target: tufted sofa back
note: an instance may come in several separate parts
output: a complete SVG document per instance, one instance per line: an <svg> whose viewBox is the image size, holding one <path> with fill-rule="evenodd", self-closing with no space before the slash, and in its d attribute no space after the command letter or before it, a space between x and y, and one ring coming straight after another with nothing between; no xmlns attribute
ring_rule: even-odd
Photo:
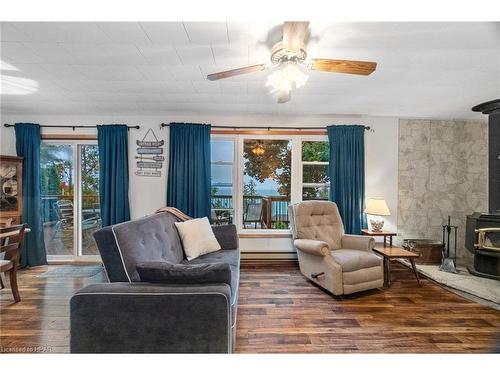
<svg viewBox="0 0 500 375"><path fill-rule="evenodd" d="M174 224L178 219L169 213L159 213L135 220L126 222L103 228L94 234L108 277L111 282L126 281L124 282L141 281L136 269L136 264L143 262L166 261L173 263L181 263L184 258L182 244Z"/></svg>
<svg viewBox="0 0 500 375"><path fill-rule="evenodd" d="M289 206L289 214L293 235L295 239L308 239L324 241L328 243L331 250L341 249L341 239L344 234L344 226L336 204L332 202L324 201L306 201L295 204Z"/></svg>

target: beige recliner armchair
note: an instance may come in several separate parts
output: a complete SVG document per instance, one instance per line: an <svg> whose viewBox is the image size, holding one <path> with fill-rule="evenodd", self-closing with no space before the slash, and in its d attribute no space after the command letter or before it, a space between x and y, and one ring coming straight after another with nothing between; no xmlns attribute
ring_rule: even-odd
<svg viewBox="0 0 500 375"><path fill-rule="evenodd" d="M322 201L306 201L289 206L289 214L295 247L297 252L301 273L312 281L336 295L350 294L355 292L382 287L384 282L383 267L383 260L372 251L376 241L371 237L344 234L344 226L336 204L332 202Z"/></svg>

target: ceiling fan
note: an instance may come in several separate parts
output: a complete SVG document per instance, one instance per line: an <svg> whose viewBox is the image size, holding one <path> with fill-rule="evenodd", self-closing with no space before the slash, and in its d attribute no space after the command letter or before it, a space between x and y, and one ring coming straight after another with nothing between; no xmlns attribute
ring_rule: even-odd
<svg viewBox="0 0 500 375"><path fill-rule="evenodd" d="M285 22L283 28L283 36L282 40L275 44L271 49L270 64L258 64L211 74L207 75L208 80L212 81L231 77L244 74L266 70L270 68L275 68L274 72L268 76L268 84L275 89L278 93L277 99L279 104L287 102L291 99L291 91L304 85L307 81L308 76L303 72L304 68L320 71L361 75L368 75L375 71L377 62L346 60L324 59L313 59L307 64L305 63L307 55L305 41L308 31L309 22Z"/></svg>

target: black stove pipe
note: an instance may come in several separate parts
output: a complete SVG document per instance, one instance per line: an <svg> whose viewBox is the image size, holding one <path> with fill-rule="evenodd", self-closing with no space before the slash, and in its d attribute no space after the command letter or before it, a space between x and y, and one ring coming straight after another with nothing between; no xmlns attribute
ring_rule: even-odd
<svg viewBox="0 0 500 375"><path fill-rule="evenodd" d="M488 149L489 155L488 159L489 175L488 181L489 201L489 213L496 214L500 214L500 99L497 99L479 104L473 107L471 111L480 112L489 115L488 132Z"/></svg>

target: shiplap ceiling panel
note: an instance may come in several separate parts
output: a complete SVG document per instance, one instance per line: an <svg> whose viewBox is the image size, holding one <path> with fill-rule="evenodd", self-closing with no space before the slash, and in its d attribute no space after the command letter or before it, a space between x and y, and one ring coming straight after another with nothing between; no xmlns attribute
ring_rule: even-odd
<svg viewBox="0 0 500 375"><path fill-rule="evenodd" d="M117 65L128 65L143 64L147 63L146 59L141 53L139 49L135 45L127 43L117 43L115 44L108 44L102 45L106 51L110 64L114 66Z"/></svg>
<svg viewBox="0 0 500 375"><path fill-rule="evenodd" d="M194 86L193 88L193 83L189 81L167 81L169 82L164 82L165 86L165 93L185 93L187 94L192 93L196 93Z"/></svg>
<svg viewBox="0 0 500 375"><path fill-rule="evenodd" d="M179 46L175 48L182 64L186 65L207 64L215 64L213 52L211 46L197 45L189 45L185 46Z"/></svg>
<svg viewBox="0 0 500 375"><path fill-rule="evenodd" d="M2 61L9 63L7 64L26 63L37 63L41 62L41 58L32 51L19 42L6 42L2 41L0 49Z"/></svg>
<svg viewBox="0 0 500 375"><path fill-rule="evenodd" d="M172 65L174 66L169 66L169 70L174 80L187 81L194 81L205 80L205 76L201 72L199 65Z"/></svg>
<svg viewBox="0 0 500 375"><path fill-rule="evenodd" d="M123 93L157 93L159 94L168 92L169 85L164 81L113 81L108 89L109 90L110 88L112 92ZM114 93L110 93L110 97L112 97Z"/></svg>
<svg viewBox="0 0 500 375"><path fill-rule="evenodd" d="M84 95L86 92L93 91L105 91L110 92L110 100L112 96L110 91L114 90L108 81L103 81L80 79L57 79L53 81L56 86L60 87L63 92L78 92Z"/></svg>
<svg viewBox="0 0 500 375"><path fill-rule="evenodd" d="M248 50L247 48L245 52L246 45L228 46L222 46L218 45L212 47L214 58L216 64L228 64L238 66L245 66L249 64Z"/></svg>
<svg viewBox="0 0 500 375"><path fill-rule="evenodd" d="M227 25L229 38L229 42L231 45L236 44L246 44L253 48L259 44L264 43L267 37L269 30L274 26L272 23L264 22L228 22Z"/></svg>
<svg viewBox="0 0 500 375"><path fill-rule="evenodd" d="M39 80L50 80L54 79L54 76L51 72L44 68L44 64L34 64L16 63L15 65L16 71L10 72L12 74L16 74L16 72L22 73L31 76L38 77ZM9 70L6 70L5 73L8 74ZM63 65L66 66L68 65Z"/></svg>
<svg viewBox="0 0 500 375"><path fill-rule="evenodd" d="M380 48L384 49L397 48L419 48L428 49L441 48L448 49L453 48L460 49L464 48L476 49L498 47L500 29L497 23L445 22L428 22L416 23L390 22L384 23L368 22L366 23L336 23L323 27L312 35L319 38L321 44L327 47L342 48L340 47L354 48L358 47L365 48ZM480 34L481 38L476 37Z"/></svg>
<svg viewBox="0 0 500 375"><path fill-rule="evenodd" d="M222 93L220 86L220 82L202 81L194 81L193 85L197 93L206 93L215 94Z"/></svg>
<svg viewBox="0 0 500 375"><path fill-rule="evenodd" d="M90 80L113 81L140 81L144 80L144 75L134 66L108 66L86 65L74 65L74 68L80 72L84 77Z"/></svg>
<svg viewBox="0 0 500 375"><path fill-rule="evenodd" d="M58 80L80 80L87 79L87 77L81 73L78 69L75 68L75 65L63 64L53 64L47 63L49 64L43 63L45 64L39 64L40 67L51 75L51 79Z"/></svg>
<svg viewBox="0 0 500 375"><path fill-rule="evenodd" d="M112 42L121 43L132 43L140 45L146 44L151 44L151 41L140 24L132 22L100 22L96 24L109 38Z"/></svg>
<svg viewBox="0 0 500 375"><path fill-rule="evenodd" d="M281 38L282 28L279 23L226 21L222 22L5 22L1 24L2 113L81 113L104 114L117 113L158 115L172 112L234 114L338 114L429 117L478 118L470 109L476 103L500 97L500 23L329 23L311 22L307 52L309 57L377 61L377 70L368 77L310 71L307 84L293 92L291 102L279 106L265 83L272 69L218 81L207 81L208 74L258 63L268 63L270 47Z"/></svg>
<svg viewBox="0 0 500 375"><path fill-rule="evenodd" d="M186 31L190 42L196 44L208 45L219 44L228 44L229 40L228 38L227 23L225 22L183 22Z"/></svg>
<svg viewBox="0 0 500 375"><path fill-rule="evenodd" d="M153 65L155 66L145 65L139 65L135 67L140 71L143 76L145 80L152 81L170 81L174 80L174 78L170 71L170 66Z"/></svg>
<svg viewBox="0 0 500 375"><path fill-rule="evenodd" d="M244 82L223 81L219 82L222 94L223 93L228 93L245 94L247 90L247 84L248 83Z"/></svg>
<svg viewBox="0 0 500 375"><path fill-rule="evenodd" d="M153 44L155 45L139 45L138 48L141 54L150 65L156 65L165 66L182 64L182 63L174 47L173 46L163 45Z"/></svg>
<svg viewBox="0 0 500 375"><path fill-rule="evenodd" d="M28 50L31 51L40 58L40 63L53 63L70 64L74 64L78 62L77 58L69 52L58 43L40 42L22 42L23 46Z"/></svg>
<svg viewBox="0 0 500 375"><path fill-rule="evenodd" d="M182 22L141 22L140 24L143 29L153 44L162 45L185 45L190 43L188 35L186 31Z"/></svg>
<svg viewBox="0 0 500 375"><path fill-rule="evenodd" d="M108 36L99 29L95 23L91 22L14 22L9 24L16 32L11 35L7 35L7 38L14 38L14 41L21 41L40 42L44 43L51 42L55 43L60 42L87 43L102 43L111 42Z"/></svg>
<svg viewBox="0 0 500 375"><path fill-rule="evenodd" d="M74 56L77 62L81 64L110 65L111 61L108 50L109 43L104 44L84 43L61 43L60 45L67 51Z"/></svg>
<svg viewBox="0 0 500 375"><path fill-rule="evenodd" d="M19 42L32 40L32 38L28 35L22 31L15 27L15 23L11 22L2 22L0 29L1 40L5 42Z"/></svg>

